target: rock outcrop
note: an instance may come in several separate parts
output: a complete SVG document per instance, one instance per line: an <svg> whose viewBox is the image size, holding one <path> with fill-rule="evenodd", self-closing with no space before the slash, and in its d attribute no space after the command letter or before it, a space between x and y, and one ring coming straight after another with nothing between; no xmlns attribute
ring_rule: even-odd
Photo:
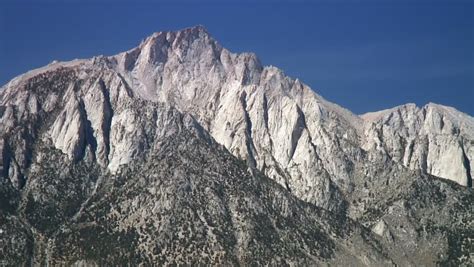
<svg viewBox="0 0 474 267"><path fill-rule="evenodd" d="M452 180L464 186L472 187L473 165L471 160L474 156L474 118L460 112L452 108L431 103L419 109L414 103L388 110L366 114L362 116L366 121L365 143L364 148L369 150L373 149L395 161L414 170L418 169L436 176Z"/></svg>

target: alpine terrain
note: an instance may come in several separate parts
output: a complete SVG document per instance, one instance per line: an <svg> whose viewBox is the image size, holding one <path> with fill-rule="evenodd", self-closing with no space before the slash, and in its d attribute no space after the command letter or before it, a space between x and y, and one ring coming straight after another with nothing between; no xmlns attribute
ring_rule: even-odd
<svg viewBox="0 0 474 267"><path fill-rule="evenodd" d="M12 266L29 265L64 265L87 266L199 264L205 265L432 266L474 266L474 193L472 187L474 172L474 118L453 108L431 103L421 107L411 104L359 116L324 99L299 80L288 77L278 67L265 67L253 53L235 54L222 47L201 25L179 31L155 33L130 50L113 56L100 56L90 59L56 62L16 77L0 89L0 265Z"/></svg>

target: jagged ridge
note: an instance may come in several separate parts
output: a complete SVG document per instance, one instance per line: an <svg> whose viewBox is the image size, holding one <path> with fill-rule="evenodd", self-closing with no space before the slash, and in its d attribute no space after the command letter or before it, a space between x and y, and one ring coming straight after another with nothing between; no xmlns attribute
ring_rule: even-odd
<svg viewBox="0 0 474 267"><path fill-rule="evenodd" d="M261 172L283 186L298 198L330 211L338 216L350 216L369 227L379 225L377 232L391 228L400 222L381 221L395 200L404 203L414 197L406 187L419 179L427 179L428 186L436 182L426 172L453 180L472 187L471 161L473 153L473 119L450 108L432 104L421 109L411 105L361 117L325 100L299 81L288 77L275 67L263 67L255 55L249 53L233 54L220 46L203 27L195 27L176 32L159 32L146 39L136 48L112 57L100 57L63 63L58 62L16 78L2 88L0 106L2 111L0 127L5 189L29 201L26 196L35 194L32 170L41 168L39 152L44 149L58 149L66 155L61 161L74 163L93 162L99 172L114 175L122 168L138 164L146 160L149 151L155 148L157 139L175 134L167 124L171 123L152 110L148 121L144 121L144 110L153 109L156 103L165 103L193 117L194 128L199 137L212 143L214 138L236 157L247 160L252 174ZM400 264L419 263L419 252L408 246L403 253L394 249L389 257ZM459 200L444 199L437 207L445 205L453 210L461 209L456 220L464 220L470 213L463 201L458 208ZM405 236L403 232L392 229L389 236L394 237L388 247L411 242L419 244L418 236ZM448 189L442 187L452 199L458 194L471 195L472 191L455 187ZM441 252L433 250L432 254L425 252L427 262L436 262ZM450 220L439 222L438 228L445 232ZM424 234L431 243L437 235ZM458 230L463 231L470 225L460 224ZM461 255L469 255L470 243ZM460 257L452 257L451 262L460 261ZM33 202L43 203L35 197ZM59 216L58 223L66 218Z"/></svg>

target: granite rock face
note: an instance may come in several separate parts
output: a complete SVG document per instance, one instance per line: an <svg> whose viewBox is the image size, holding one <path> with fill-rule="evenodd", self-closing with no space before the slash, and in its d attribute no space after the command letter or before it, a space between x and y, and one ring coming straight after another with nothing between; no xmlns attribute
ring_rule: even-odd
<svg viewBox="0 0 474 267"><path fill-rule="evenodd" d="M17 77L3 87L0 92L1 217L11 235L0 234L0 241L15 236L20 240L15 248L0 244L11 262L92 265L128 263L132 264L147 263L283 264L317 264L398 265L472 264L473 243L472 168L474 153L474 119L452 108L431 104L421 108L411 104L392 109L358 116L318 95L302 82L291 78L275 67L264 67L252 53L233 54L219 45L201 25L176 32L158 32L147 38L136 48L114 56L54 63ZM99 234L88 236L87 231Z"/></svg>
<svg viewBox="0 0 474 267"><path fill-rule="evenodd" d="M474 156L474 118L460 112L452 108L431 103L419 109L415 104L410 104L383 111L366 114L362 116L366 121L365 134L366 143L362 146L366 149L373 149L395 161L414 170L418 169L436 176L452 180L464 186L472 187L472 177L474 173L472 160Z"/></svg>

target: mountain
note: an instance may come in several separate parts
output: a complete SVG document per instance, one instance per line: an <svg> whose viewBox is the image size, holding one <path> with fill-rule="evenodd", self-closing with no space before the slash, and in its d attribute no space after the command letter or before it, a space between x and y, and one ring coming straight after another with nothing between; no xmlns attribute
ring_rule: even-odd
<svg viewBox="0 0 474 267"><path fill-rule="evenodd" d="M431 104L421 108L411 104L392 109L358 116L318 95L302 82L288 77L276 67L264 67L252 53L233 54L218 44L201 25L175 32L159 32L148 37L136 48L113 56L53 63L15 78L0 90L0 152L2 157L0 195L0 251L6 263L44 265L187 264L358 265L469 265L474 263L474 244L472 175L474 151L474 119L452 108Z"/></svg>

